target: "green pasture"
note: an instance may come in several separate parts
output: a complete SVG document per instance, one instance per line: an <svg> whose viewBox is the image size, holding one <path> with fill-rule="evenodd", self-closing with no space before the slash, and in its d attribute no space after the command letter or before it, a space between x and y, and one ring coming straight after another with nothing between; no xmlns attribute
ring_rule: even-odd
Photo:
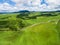
<svg viewBox="0 0 60 45"><path fill-rule="evenodd" d="M24 13L22 17L20 13L4 14L0 14L0 45L60 45L60 14L57 14L57 16L41 16L39 12L35 13L37 12L33 13L31 13L26 16L25 17Z"/></svg>

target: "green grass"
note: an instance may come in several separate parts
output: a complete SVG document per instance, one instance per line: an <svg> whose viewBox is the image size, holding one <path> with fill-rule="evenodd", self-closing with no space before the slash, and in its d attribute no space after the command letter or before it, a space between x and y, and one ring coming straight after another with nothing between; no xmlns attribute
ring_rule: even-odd
<svg viewBox="0 0 60 45"><path fill-rule="evenodd" d="M0 31L1 29L0 34L0 45L60 45L59 41L60 43L60 30L59 32L60 28L60 20L59 22L60 18L60 15L54 16L40 16L35 19L25 19L17 18L17 15L19 15L19 13L15 14L17 13L13 14L0 14L0 24L1 26L1 22L7 21L9 22L2 24L5 25L3 28L0 27ZM38 15L41 13L32 13L28 15L30 16L28 17L35 16L38 14ZM10 28L7 26L7 28L5 27L6 25L10 25ZM18 28L19 31L16 30L14 31L15 28ZM22 28L20 30L20 27L24 27ZM11 27L14 29L10 29ZM26 18L26 17L25 16L25 18ZM7 31L6 32L6 30L7 30Z"/></svg>
<svg viewBox="0 0 60 45"><path fill-rule="evenodd" d="M1 32L0 37L0 44L3 45L59 45L59 36L57 35L59 35L57 30L56 29L56 24L52 23L41 23L43 24L38 24L24 28L23 30L19 32L18 30L18 32L12 31ZM47 28L47 26L48 26L48 27Z"/></svg>
<svg viewBox="0 0 60 45"><path fill-rule="evenodd" d="M14 31L0 31L0 45L13 45L14 41L17 41L15 40L19 37L17 36L21 33Z"/></svg>
<svg viewBox="0 0 60 45"><path fill-rule="evenodd" d="M28 27L25 29L23 29L23 33L24 32L21 38L18 38L17 42L18 40L17 44L20 45L59 45L58 42L59 42L58 37L58 33L56 29L55 30L56 25L52 23L42 23L44 24L39 24L29 27ZM47 28L47 26L48 26L48 27ZM20 40L19 41L19 39L20 39Z"/></svg>

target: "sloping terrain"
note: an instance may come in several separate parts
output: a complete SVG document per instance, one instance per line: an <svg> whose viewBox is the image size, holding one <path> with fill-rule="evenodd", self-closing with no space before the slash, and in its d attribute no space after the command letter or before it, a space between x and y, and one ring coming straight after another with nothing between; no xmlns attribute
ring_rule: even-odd
<svg viewBox="0 0 60 45"><path fill-rule="evenodd" d="M17 31L7 31L1 32L0 37L0 44L5 45L59 45L59 37L60 39L59 34L56 28L56 24L52 23L41 23L43 24L38 24L27 27L24 29L20 31L15 32ZM3 36L2 37L2 35L3 35Z"/></svg>
<svg viewBox="0 0 60 45"><path fill-rule="evenodd" d="M52 15L47 16L46 13L44 16L44 13L42 17L40 14L40 13L36 12L38 13L34 12L36 13L29 13L31 14L24 13L24 15L22 14L17 13L13 14L0 14L0 45L60 45L60 20L59 22L60 18L60 14L55 13L58 15L50 16Z"/></svg>
<svg viewBox="0 0 60 45"><path fill-rule="evenodd" d="M20 41L18 38L17 42L18 40L17 44L20 45L18 44L23 45L59 45L59 38L58 40L59 36L57 35L59 35L56 29L54 28L56 28L56 24L50 23L41 23L43 24L39 24L32 26L28 27L22 31L24 32L24 33L20 39Z"/></svg>

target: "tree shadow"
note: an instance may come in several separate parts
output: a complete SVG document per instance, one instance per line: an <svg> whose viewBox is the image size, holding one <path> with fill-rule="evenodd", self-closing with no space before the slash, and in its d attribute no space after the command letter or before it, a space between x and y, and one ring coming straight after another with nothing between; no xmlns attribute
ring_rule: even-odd
<svg viewBox="0 0 60 45"><path fill-rule="evenodd" d="M53 13L50 13L46 12L48 13L43 13L43 12L39 14L31 16L28 15L31 14L31 12L21 12L18 16L17 14L17 18L20 18L25 20L28 19L36 19L38 17L44 16L48 17L53 16L57 16L57 15ZM33 14L34 13L32 13L32 14Z"/></svg>

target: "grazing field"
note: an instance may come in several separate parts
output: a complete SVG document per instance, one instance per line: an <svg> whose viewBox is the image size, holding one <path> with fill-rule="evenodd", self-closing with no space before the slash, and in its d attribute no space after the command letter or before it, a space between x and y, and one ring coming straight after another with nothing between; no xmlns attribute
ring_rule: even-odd
<svg viewBox="0 0 60 45"><path fill-rule="evenodd" d="M0 14L0 45L60 45L60 12L57 12L49 13L50 12L46 13L34 12L25 12L27 13L23 12L25 13L18 13L4 14Z"/></svg>

